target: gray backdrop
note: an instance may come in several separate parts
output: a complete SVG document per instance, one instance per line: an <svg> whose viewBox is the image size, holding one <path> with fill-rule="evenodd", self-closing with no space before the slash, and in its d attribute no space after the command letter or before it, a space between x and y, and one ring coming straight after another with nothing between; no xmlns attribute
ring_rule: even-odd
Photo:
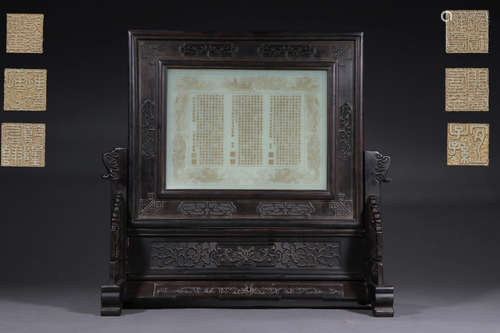
<svg viewBox="0 0 500 333"><path fill-rule="evenodd" d="M500 238L499 177L497 166L497 121L499 117L496 94L498 69L497 53L498 37L496 9L452 1L447 4L435 1L432 7L376 3L362 6L351 1L346 5L333 1L321 4L312 2L280 4L268 2L236 2L220 5L210 1L195 2L167 1L108 2L102 1L33 3L3 0L0 6L0 63L2 67L48 68L48 108L46 112L0 112L0 122L45 122L47 126L46 168L0 168L0 192L2 231L0 246L0 332L66 331L70 324L80 331L122 328L126 331L169 327L175 331L320 331L340 327L362 330L366 327L405 330L437 329L442 325L461 331L491 331L500 322L495 312L500 304L498 246ZM127 30L131 28L153 28L193 31L252 31L365 32L364 102L366 149L379 150L392 156L391 183L383 187L386 280L396 286L396 319L374 319L362 311L314 310L183 310L129 311L120 319L98 318L98 287L107 277L109 225L109 185L99 179L103 171L100 152L127 144L128 81L128 49ZM490 54L448 55L444 52L444 23L439 19L442 9L490 9ZM444 68L469 66L490 68L490 112L444 113ZM446 167L446 124L454 121L490 123L490 167ZM5 54L5 16L7 12L41 12L46 14L44 55Z"/></svg>

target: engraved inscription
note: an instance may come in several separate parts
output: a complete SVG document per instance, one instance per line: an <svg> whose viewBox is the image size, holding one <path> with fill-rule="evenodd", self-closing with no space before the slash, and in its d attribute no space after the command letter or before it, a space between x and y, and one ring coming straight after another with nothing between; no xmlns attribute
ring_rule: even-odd
<svg viewBox="0 0 500 333"><path fill-rule="evenodd" d="M300 96L271 96L270 138L272 139L275 152L275 163L279 166L294 166L300 164L301 160L301 129L302 123L301 118L301 111L302 109Z"/></svg>
<svg viewBox="0 0 500 333"><path fill-rule="evenodd" d="M271 286L257 286L251 283L240 286L203 287L165 287L155 282L153 293L153 297L196 297L196 296L224 298L230 297L269 298L285 298L308 297L314 296L322 298L342 298L344 295L343 283L332 284L327 287L296 287L288 286L283 287Z"/></svg>
<svg viewBox="0 0 500 333"><path fill-rule="evenodd" d="M168 69L167 95L166 148L166 189L326 189L327 152L326 71L256 70L206 69Z"/></svg>
<svg viewBox="0 0 500 333"><path fill-rule="evenodd" d="M263 120L262 95L234 95L232 98L232 124L231 133L232 145L237 142L238 151L230 151L230 165L249 166L257 166L262 165L263 159L263 151L262 147L263 143Z"/></svg>
<svg viewBox="0 0 500 333"><path fill-rule="evenodd" d="M313 204L310 202L299 202L290 201L286 202L260 202L257 207L257 211L260 216L310 216L315 210Z"/></svg>
<svg viewBox="0 0 500 333"><path fill-rule="evenodd" d="M198 95L193 97L193 111L192 118L195 128L193 135L192 152L192 156L191 161L192 165L209 166L219 166L223 164L224 160L224 95Z"/></svg>

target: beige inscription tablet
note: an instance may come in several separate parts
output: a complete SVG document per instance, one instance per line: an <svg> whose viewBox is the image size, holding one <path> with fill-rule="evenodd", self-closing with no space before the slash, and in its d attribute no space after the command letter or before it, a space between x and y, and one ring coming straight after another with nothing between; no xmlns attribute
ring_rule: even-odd
<svg viewBox="0 0 500 333"><path fill-rule="evenodd" d="M167 116L166 189L194 189L325 190L327 186L327 96L327 72L323 70L244 70L222 69L169 69L167 73Z"/></svg>
<svg viewBox="0 0 500 333"><path fill-rule="evenodd" d="M43 69L16 69L6 68L4 72L4 111L46 111L47 96L47 70Z"/></svg>
<svg viewBox="0 0 500 333"><path fill-rule="evenodd" d="M6 167L45 167L45 124L41 123L34 124L32 123L2 123L1 130L1 166Z"/></svg>
<svg viewBox="0 0 500 333"><path fill-rule="evenodd" d="M448 143L447 152L447 164L450 166L489 166L489 124L481 123L449 123L447 139Z"/></svg>
<svg viewBox="0 0 500 333"><path fill-rule="evenodd" d="M446 68L445 73L445 111L489 111L489 72L488 68Z"/></svg>
<svg viewBox="0 0 500 333"><path fill-rule="evenodd" d="M7 27L6 50L7 53L43 53L43 26L44 14L7 14Z"/></svg>
<svg viewBox="0 0 500 333"><path fill-rule="evenodd" d="M448 14L448 19L446 23L446 53L488 53L489 45L489 12L486 10L451 10L451 18Z"/></svg>

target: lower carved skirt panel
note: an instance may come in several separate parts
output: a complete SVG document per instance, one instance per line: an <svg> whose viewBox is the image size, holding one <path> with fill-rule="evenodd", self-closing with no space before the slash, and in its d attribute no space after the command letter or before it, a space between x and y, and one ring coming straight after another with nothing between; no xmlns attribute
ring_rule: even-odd
<svg viewBox="0 0 500 333"><path fill-rule="evenodd" d="M139 306L144 307L367 307L368 297L364 283L360 281L141 281L128 281L125 286L124 300L127 307Z"/></svg>
<svg viewBox="0 0 500 333"><path fill-rule="evenodd" d="M361 280L364 276L364 243L362 238L356 237L305 238L264 238L252 237L210 238L152 237L131 237L128 255L127 275L129 280L228 280Z"/></svg>

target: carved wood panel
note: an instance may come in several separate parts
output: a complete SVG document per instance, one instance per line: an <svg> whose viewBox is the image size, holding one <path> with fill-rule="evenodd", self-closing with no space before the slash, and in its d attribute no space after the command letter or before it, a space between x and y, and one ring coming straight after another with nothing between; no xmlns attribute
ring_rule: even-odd
<svg viewBox="0 0 500 333"><path fill-rule="evenodd" d="M156 242L151 245L150 269L156 270L177 269L228 268L270 268L283 269L287 268L302 269L335 269L340 267L341 263L340 246L338 242L323 243L317 242L278 242L268 245L229 245L216 242Z"/></svg>

